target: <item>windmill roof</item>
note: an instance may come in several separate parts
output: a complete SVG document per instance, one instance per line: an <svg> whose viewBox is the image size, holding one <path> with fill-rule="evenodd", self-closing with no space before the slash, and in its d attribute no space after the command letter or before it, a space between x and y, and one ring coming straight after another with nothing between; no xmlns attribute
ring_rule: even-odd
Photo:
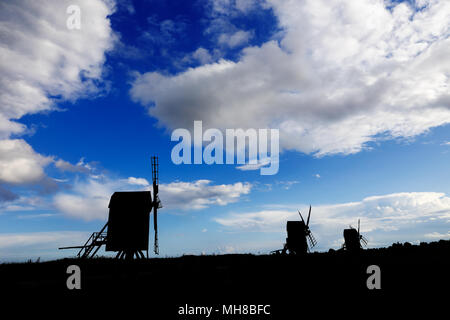
<svg viewBox="0 0 450 320"><path fill-rule="evenodd" d="M142 210L151 211L152 202L151 191L126 191L124 192L115 192L111 197L110 202L108 208L117 208L133 206L135 208L142 208Z"/></svg>

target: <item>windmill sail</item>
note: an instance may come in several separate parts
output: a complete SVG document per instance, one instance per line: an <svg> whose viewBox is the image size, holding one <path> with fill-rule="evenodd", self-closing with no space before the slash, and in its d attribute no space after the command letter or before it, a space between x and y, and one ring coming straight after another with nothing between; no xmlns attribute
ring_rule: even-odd
<svg viewBox="0 0 450 320"><path fill-rule="evenodd" d="M158 157L154 156L153 155L151 159L152 165L152 169L153 191L153 203L154 225L154 230L155 234L154 243L154 252L155 254L159 254L158 234L157 221L157 210L162 207L161 202L158 195L159 174L158 169L159 171L159 166Z"/></svg>

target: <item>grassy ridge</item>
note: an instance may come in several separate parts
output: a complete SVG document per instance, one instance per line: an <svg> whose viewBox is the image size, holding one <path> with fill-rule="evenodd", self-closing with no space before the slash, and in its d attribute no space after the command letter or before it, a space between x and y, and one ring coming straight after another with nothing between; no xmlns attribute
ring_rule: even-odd
<svg viewBox="0 0 450 320"><path fill-rule="evenodd" d="M185 256L174 258L155 258L130 262L106 258L97 258L88 260L66 259L37 263L10 263L0 265L0 281L2 289L8 292L37 294L46 296L87 299L100 296L108 300L135 299L142 299L156 308L170 309L173 315L177 306L187 303L219 304L228 303L242 303L271 304L276 312L286 311L287 304L293 308L300 302L309 303L320 301L343 301L347 303L353 299L376 301L380 299L384 301L400 295L429 295L447 289L450 284L450 241L442 241L417 245L403 244L395 244L387 248L363 250L359 255L349 255L344 252L331 250L323 253L313 253L303 256L254 255L244 254L193 256ZM82 290L68 290L66 286L67 275L66 270L72 263L81 267ZM366 283L368 277L367 270L368 265L378 265L381 270L381 290L368 290Z"/></svg>

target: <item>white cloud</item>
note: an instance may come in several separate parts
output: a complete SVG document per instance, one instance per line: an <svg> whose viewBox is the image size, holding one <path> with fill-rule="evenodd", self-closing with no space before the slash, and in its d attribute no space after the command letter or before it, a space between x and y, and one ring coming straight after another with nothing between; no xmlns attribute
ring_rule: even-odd
<svg viewBox="0 0 450 320"><path fill-rule="evenodd" d="M224 226L229 227L240 229L253 229L256 231L268 231L273 230L274 227L277 227L290 218L292 218L296 215L291 211L279 210L262 210L262 211L242 213L231 214L223 218L216 218L215 221Z"/></svg>
<svg viewBox="0 0 450 320"><path fill-rule="evenodd" d="M26 214L18 215L17 218L20 219L35 219L46 218L58 216L56 214L48 213L43 213L41 214Z"/></svg>
<svg viewBox="0 0 450 320"><path fill-rule="evenodd" d="M16 196L8 200L7 198L5 202L0 202L0 214L7 212L29 212L35 210L44 210L48 208L48 204L46 202L44 198L36 196L24 196L14 195Z"/></svg>
<svg viewBox="0 0 450 320"><path fill-rule="evenodd" d="M221 205L221 206L238 201L242 195L249 194L252 186L248 183L239 182L232 184L212 185L210 180L198 180L194 182L175 182L160 185L160 197L163 205L169 209L195 210L199 209L203 209L213 205Z"/></svg>
<svg viewBox="0 0 450 320"><path fill-rule="evenodd" d="M82 219L87 221L98 219L105 220L108 215L108 207L110 198L113 193L117 191L128 191L151 190L151 187L146 179L131 177L127 179L110 180L104 177L95 180L91 177L85 181L80 181L76 182L71 192L63 192L56 194L53 198L53 204L57 211L62 213L70 217ZM159 195L165 210L177 209L186 210L197 210L206 208L215 205L226 205L238 201L242 195L248 194L251 189L251 185L247 183L242 183L214 185L208 180L200 180L192 182L175 182L159 185Z"/></svg>
<svg viewBox="0 0 450 320"><path fill-rule="evenodd" d="M250 11L250 10L255 8L258 3L258 1L254 0L236 0L235 6L239 11L246 12Z"/></svg>
<svg viewBox="0 0 450 320"><path fill-rule="evenodd" d="M427 192L413 192L411 193L399 193L368 197L360 201L337 204L313 206L311 217L311 230L319 241L321 247L326 248L336 242L342 243L342 230L350 225L356 226L358 219L361 219L361 230L371 241L373 246L376 241L385 245L392 239L407 241L412 241L411 237L431 238L431 234L438 235L437 230L433 233L426 233L430 225L435 228L448 230L445 221L449 221L450 215L450 198L443 193ZM225 227L242 231L276 232L285 233L286 220L300 220L297 209L301 209L304 219L308 209L305 205L299 205L251 212L237 213L231 213L225 216L215 218L215 221Z"/></svg>
<svg viewBox="0 0 450 320"><path fill-rule="evenodd" d="M127 180L128 184L135 185L145 186L149 186L149 182L144 178L140 178L130 177Z"/></svg>
<svg viewBox="0 0 450 320"><path fill-rule="evenodd" d="M196 59L198 61L202 64L205 64L213 62L213 58L209 52L209 51L201 47L200 47L192 54L192 58Z"/></svg>
<svg viewBox="0 0 450 320"><path fill-rule="evenodd" d="M112 48L115 38L110 26L107 16L112 13L113 7L102 0L73 0L53 1L49 0L36 2L22 1L1 1L0 6L0 29L2 36L0 40L0 67L2 74L0 81L0 138L8 137L12 133L17 133L24 130L24 126L11 121L19 119L24 115L51 109L54 103L50 96L58 96L62 99L73 100L80 96L98 90L95 81L101 79L102 67L105 59L104 52ZM65 11L69 5L78 5L81 10L81 30L69 30L66 25L66 21L69 16Z"/></svg>
<svg viewBox="0 0 450 320"><path fill-rule="evenodd" d="M425 237L435 239L441 239L450 238L450 231L449 231L446 233L433 232L431 233L425 234Z"/></svg>
<svg viewBox="0 0 450 320"><path fill-rule="evenodd" d="M114 191L121 191L114 188L119 188L118 182L106 181L99 181L90 177L87 181L81 182L76 182L71 193L59 193L53 197L53 203L56 210L70 217L76 218L80 218L87 221L91 220L100 219L105 220L108 214L108 207L110 198Z"/></svg>
<svg viewBox="0 0 450 320"><path fill-rule="evenodd" d="M74 165L64 160L60 159L54 162L55 167L56 167L62 171L76 172L83 173L89 173L92 169L92 167L88 164L84 163L84 160L82 159L76 164Z"/></svg>
<svg viewBox="0 0 450 320"><path fill-rule="evenodd" d="M52 158L43 156L35 152L30 145L21 139L9 139L5 140L0 140L0 182L4 182L13 184L30 183L38 181L44 178L45 176L43 168L52 161Z"/></svg>
<svg viewBox="0 0 450 320"><path fill-rule="evenodd" d="M231 48L233 48L242 45L247 44L251 37L252 37L252 32L240 30L230 34L225 33L220 35L218 39L219 44L227 45Z"/></svg>
<svg viewBox="0 0 450 320"><path fill-rule="evenodd" d="M209 1L212 10L212 14L219 15L236 15L240 13L247 13L252 10L256 8L260 1L254 0L211 0Z"/></svg>
<svg viewBox="0 0 450 320"><path fill-rule="evenodd" d="M263 158L265 159L258 159L256 164L251 164L249 163L244 165L236 166L236 169L243 171L249 171L258 170L263 167L269 164L271 159L267 158Z"/></svg>
<svg viewBox="0 0 450 320"><path fill-rule="evenodd" d="M0 249L16 246L25 246L34 245L40 243L54 243L57 247L57 241L62 240L66 241L74 237L74 235L79 235L79 232L63 231L65 232L42 232L20 233L6 233L0 234ZM83 232L83 235L87 234Z"/></svg>
<svg viewBox="0 0 450 320"><path fill-rule="evenodd" d="M248 47L243 50L240 60L236 62L224 60L194 68L173 76L152 72L140 75L135 79L130 94L134 100L150 107L148 112L168 128L191 128L194 120L203 120L204 128L279 128L281 148L295 150L320 156L339 153L348 154L359 152L379 136L391 138L409 138L425 132L431 128L450 123L450 97L448 93L450 66L450 41L448 30L450 15L450 2L433 0L419 12L415 12L405 3L395 5L391 13L381 0L342 1L338 0L269 1L265 3L272 8L283 30L281 42L269 41L259 47ZM216 4L217 8L226 8L230 3L221 1Z"/></svg>
<svg viewBox="0 0 450 320"><path fill-rule="evenodd" d="M64 246L79 245L85 242L91 232L73 231L52 231L50 232L11 233L0 233L0 256L2 256L2 261L18 261L38 258L51 259L57 256L67 255L67 252L59 251L56 248Z"/></svg>
<svg viewBox="0 0 450 320"><path fill-rule="evenodd" d="M15 184L37 182L45 177L44 168L51 162L51 158L39 155L26 141L18 139L11 139L11 135L24 134L27 127L15 121L25 115L55 108L57 102L63 100L71 100L97 92L105 56L105 51L111 49L115 41L108 17L114 11L112 1L92 0L68 0L56 1L48 0L36 2L7 0L0 2L0 58L1 77L0 82L0 140L0 182ZM68 5L78 5L81 10L81 30L69 30L66 25L66 21L69 16L66 11ZM78 169L59 159L55 166L65 169Z"/></svg>

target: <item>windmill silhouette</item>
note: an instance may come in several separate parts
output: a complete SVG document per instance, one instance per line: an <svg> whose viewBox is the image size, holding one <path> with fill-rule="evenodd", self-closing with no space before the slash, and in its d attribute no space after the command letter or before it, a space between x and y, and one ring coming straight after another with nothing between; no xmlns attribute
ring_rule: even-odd
<svg viewBox="0 0 450 320"><path fill-rule="evenodd" d="M100 232L94 232L84 245L79 246L63 247L58 249L80 249L77 255L80 258L93 258L104 244L105 250L110 251L117 252L116 258L129 260L135 257L139 259L145 258L143 251L146 251L148 257L150 213L153 208L155 238L154 239L154 253L159 255L157 219L157 210L162 207L158 194L159 172L159 165L157 156L151 157L153 188L153 199L150 191L134 191L116 192L112 195L108 206L109 210L108 220Z"/></svg>
<svg viewBox="0 0 450 320"><path fill-rule="evenodd" d="M309 225L311 214L311 206L310 206L306 224L300 211L298 212L302 221L287 221L287 235L286 242L283 249L273 251L272 253L280 254L285 254L289 251L289 254L298 254L296 255L305 254L310 252L310 248L314 247L317 243L309 227Z"/></svg>
<svg viewBox="0 0 450 320"><path fill-rule="evenodd" d="M344 229L343 235L344 237L344 243L341 248L349 252L358 252L358 251L363 249L363 245L367 246L368 241L364 236L360 234L360 219L358 219L358 227L357 229L353 228L350 224L349 229Z"/></svg>

